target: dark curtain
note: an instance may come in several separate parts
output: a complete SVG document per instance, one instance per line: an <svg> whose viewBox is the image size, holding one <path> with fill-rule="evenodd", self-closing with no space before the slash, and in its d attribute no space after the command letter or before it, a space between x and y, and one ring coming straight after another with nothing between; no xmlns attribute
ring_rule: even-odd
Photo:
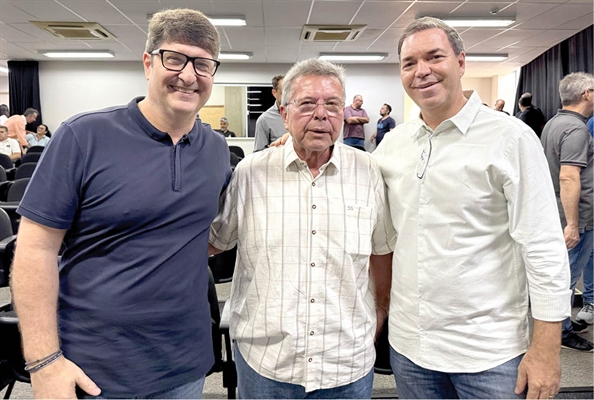
<svg viewBox="0 0 594 400"><path fill-rule="evenodd" d="M32 123L27 125L27 130L35 132L36 128L41 122L41 109L39 89L38 61L7 61L9 72L9 106L11 115L22 115L25 110L30 107L35 108L39 113L37 120Z"/></svg>
<svg viewBox="0 0 594 400"><path fill-rule="evenodd" d="M516 101L523 93L530 92L533 96L533 105L541 109L547 120L554 116L561 105L558 90L559 81L566 75L575 72L587 72L592 74L594 69L593 54L594 45L593 41L594 29L593 25L551 48L528 64L521 68L516 97ZM514 114L520 110L515 103Z"/></svg>

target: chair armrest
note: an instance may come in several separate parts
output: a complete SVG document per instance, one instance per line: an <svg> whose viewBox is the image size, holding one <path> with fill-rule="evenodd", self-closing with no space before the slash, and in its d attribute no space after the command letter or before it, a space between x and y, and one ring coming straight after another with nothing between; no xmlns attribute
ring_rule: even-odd
<svg viewBox="0 0 594 400"><path fill-rule="evenodd" d="M5 252L7 247L12 241L16 240L17 236L18 235L13 235L9 236L4 239L0 240L0 253L4 253Z"/></svg>

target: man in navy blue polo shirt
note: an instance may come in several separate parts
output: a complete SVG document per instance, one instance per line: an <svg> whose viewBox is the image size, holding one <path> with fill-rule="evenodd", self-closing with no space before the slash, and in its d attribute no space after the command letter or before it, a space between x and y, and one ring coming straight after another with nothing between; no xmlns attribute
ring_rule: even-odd
<svg viewBox="0 0 594 400"><path fill-rule="evenodd" d="M111 398L151 397L156 398L200 398L205 376L213 364L210 314L207 299L207 246L209 227L218 210L218 199L230 176L229 151L224 139L195 118L210 96L218 63L219 38L217 31L202 13L192 10L168 10L155 14L151 20L143 65L148 84L148 96L134 99L129 104L74 116L62 124L47 147L18 211L22 215L12 279L13 295L21 326L24 351L36 398L61 398L90 395ZM62 241L67 245L57 269L56 260Z"/></svg>

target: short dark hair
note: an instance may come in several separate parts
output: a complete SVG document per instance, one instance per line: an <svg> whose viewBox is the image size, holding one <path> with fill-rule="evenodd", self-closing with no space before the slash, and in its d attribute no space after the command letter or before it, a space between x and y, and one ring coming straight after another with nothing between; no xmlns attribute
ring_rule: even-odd
<svg viewBox="0 0 594 400"><path fill-rule="evenodd" d="M4 126L5 125L0 125L0 130L6 130L7 133L8 131L8 127Z"/></svg>
<svg viewBox="0 0 594 400"><path fill-rule="evenodd" d="M39 115L39 113L36 109L32 108L28 108L24 111L23 115L26 117L27 116L36 114Z"/></svg>
<svg viewBox="0 0 594 400"><path fill-rule="evenodd" d="M272 78L272 86L274 90L278 90L278 85L279 81L283 80L285 75L277 75Z"/></svg>
<svg viewBox="0 0 594 400"><path fill-rule="evenodd" d="M388 113L391 113L392 109L392 108L389 104L385 103L384 102L384 106L386 106L388 110Z"/></svg>
<svg viewBox="0 0 594 400"><path fill-rule="evenodd" d="M532 95L528 93L521 96L519 100L519 104L523 107L528 107L532 106Z"/></svg>

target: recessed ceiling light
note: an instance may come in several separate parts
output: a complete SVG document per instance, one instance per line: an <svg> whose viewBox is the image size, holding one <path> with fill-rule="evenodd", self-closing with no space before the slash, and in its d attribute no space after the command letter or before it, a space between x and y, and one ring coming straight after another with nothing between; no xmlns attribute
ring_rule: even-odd
<svg viewBox="0 0 594 400"><path fill-rule="evenodd" d="M237 53L225 52L221 52L219 55L219 60L248 60L252 57L252 53Z"/></svg>
<svg viewBox="0 0 594 400"><path fill-rule="evenodd" d="M60 51L40 51L40 54L50 58L114 58L114 54L109 51L73 51L64 50Z"/></svg>
<svg viewBox="0 0 594 400"><path fill-rule="evenodd" d="M515 22L515 18L511 17L504 18L444 18L442 19L444 22L452 27L505 27L510 25Z"/></svg>
<svg viewBox="0 0 594 400"><path fill-rule="evenodd" d="M210 17L208 18L213 25L218 26L246 26L246 22L245 17Z"/></svg>
<svg viewBox="0 0 594 400"><path fill-rule="evenodd" d="M343 53L345 54L335 53L320 53L319 59L330 61L379 61L384 59L388 55L385 53L355 53L351 54Z"/></svg>
<svg viewBox="0 0 594 400"><path fill-rule="evenodd" d="M465 56L466 61L491 62L503 61L508 58L508 54L466 54L466 58Z"/></svg>
<svg viewBox="0 0 594 400"><path fill-rule="evenodd" d="M8 73L9 72L8 68L4 67L0 67L0 72L4 73Z"/></svg>

